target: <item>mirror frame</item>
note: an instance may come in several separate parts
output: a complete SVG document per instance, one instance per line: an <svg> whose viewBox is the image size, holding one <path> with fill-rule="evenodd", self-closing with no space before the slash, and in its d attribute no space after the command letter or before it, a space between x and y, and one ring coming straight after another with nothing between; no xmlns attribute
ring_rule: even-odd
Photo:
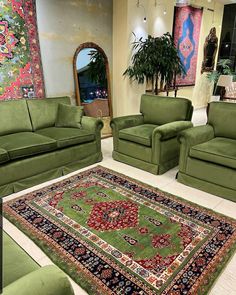
<svg viewBox="0 0 236 295"><path fill-rule="evenodd" d="M113 112L112 105L111 93L110 80L109 66L108 59L104 51L101 47L96 44L92 42L84 42L86 43L82 43L76 50L73 60L73 69L74 73L75 89L76 99L77 105L81 105L80 93L79 86L79 79L78 79L76 63L79 52L83 49L88 48L94 48L101 52L103 54L105 61L106 72L107 78L107 88L108 100L109 114L112 120L113 116Z"/></svg>

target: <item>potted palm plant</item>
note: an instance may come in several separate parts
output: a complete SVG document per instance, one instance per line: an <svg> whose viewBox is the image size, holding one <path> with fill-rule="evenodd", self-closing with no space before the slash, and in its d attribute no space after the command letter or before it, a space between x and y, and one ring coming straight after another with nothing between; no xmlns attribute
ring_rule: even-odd
<svg viewBox="0 0 236 295"><path fill-rule="evenodd" d="M236 78L236 74L232 72L231 65L232 63L230 59L220 59L217 64L216 70L211 72L207 75L207 77L209 81L214 83L213 94L215 96L219 95L220 94L220 90L217 86L218 81L221 75L228 75L233 76L233 80L235 80Z"/></svg>
<svg viewBox="0 0 236 295"><path fill-rule="evenodd" d="M153 37L149 35L144 41L143 38L136 40L132 43L132 49L134 53L131 59L131 64L124 73L124 75L129 77L131 81L135 79L138 83L151 82L152 88L152 93L158 94L159 90L159 85L168 85L172 84L173 80L176 75L185 73L183 65L178 55L178 52L174 44L174 41L169 32L160 37Z"/></svg>

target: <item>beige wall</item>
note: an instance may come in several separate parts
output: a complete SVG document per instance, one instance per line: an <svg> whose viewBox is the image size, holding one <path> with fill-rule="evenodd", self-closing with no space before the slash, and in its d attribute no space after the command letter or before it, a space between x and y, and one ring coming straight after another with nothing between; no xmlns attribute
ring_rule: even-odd
<svg viewBox="0 0 236 295"><path fill-rule="evenodd" d="M138 85L136 82L130 83L128 79L123 77L122 74L129 65L131 54L131 43L134 39L131 32L134 32L139 37L145 37L149 34L159 36L168 31L172 33L174 9L174 0L156 1L165 4L154 6L154 0L144 0L139 2L145 7L136 8L137 0L114 0L113 4L113 89L114 111L114 115L120 115L133 114L139 111L140 96L145 90L145 85ZM214 13L204 8L201 29L199 47L196 83L195 87L186 87L179 90L178 95L191 99L195 107L203 107L207 102L211 94L211 86L206 79L205 75L200 75L203 52L203 46L205 39L211 27L216 26L218 38L220 35L223 12L223 4L219 3L208 3L207 0L195 0L194 3L199 6L205 6L215 11ZM116 40L120 40L121 51L115 46ZM146 12L147 22L143 23L143 17ZM167 12L166 16L163 13L165 8ZM122 15L120 15L120 10L122 10ZM125 27L122 30L120 26ZM126 29L124 24L127 24Z"/></svg>
<svg viewBox="0 0 236 295"><path fill-rule="evenodd" d="M74 98L73 57L77 47L82 43L87 42L92 42L96 43L103 48L108 57L111 68L112 66L112 0L36 0L38 27L45 83L47 96L55 96L68 95Z"/></svg>

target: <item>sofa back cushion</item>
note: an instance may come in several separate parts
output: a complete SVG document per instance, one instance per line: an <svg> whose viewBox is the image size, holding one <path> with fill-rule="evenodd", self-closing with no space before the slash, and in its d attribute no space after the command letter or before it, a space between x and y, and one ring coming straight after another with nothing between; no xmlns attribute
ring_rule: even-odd
<svg viewBox="0 0 236 295"><path fill-rule="evenodd" d="M140 112L144 115L144 123L160 125L175 121L191 120L192 114L192 106L191 102L187 99L183 98L177 98L160 96L146 95L142 95L141 100Z"/></svg>
<svg viewBox="0 0 236 295"><path fill-rule="evenodd" d="M14 133L28 131L32 131L32 128L29 114L26 102L23 98L19 100L15 100L5 101L0 102L0 135L4 135Z"/></svg>
<svg viewBox="0 0 236 295"><path fill-rule="evenodd" d="M56 121L58 109L58 104L61 103L66 104L70 104L70 98L68 97L59 97L55 98L50 98L34 100L29 100L27 101L30 115L33 129L34 131L40 129L54 126Z"/></svg>
<svg viewBox="0 0 236 295"><path fill-rule="evenodd" d="M218 137L224 137L229 138L236 139L236 104L234 103L222 102L212 102L210 104L208 116L208 124L212 125L214 129L215 136Z"/></svg>

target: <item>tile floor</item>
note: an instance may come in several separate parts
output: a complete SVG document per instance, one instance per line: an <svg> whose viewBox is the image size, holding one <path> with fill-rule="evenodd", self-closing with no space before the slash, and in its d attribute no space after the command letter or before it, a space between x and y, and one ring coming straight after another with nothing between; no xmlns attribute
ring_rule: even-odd
<svg viewBox="0 0 236 295"><path fill-rule="evenodd" d="M98 164L137 179L168 192L172 193L186 199L229 216L236 218L236 203L215 196L184 185L179 183L175 180L175 176L178 169L177 167L160 176L156 176L141 170L113 160L111 155L113 146L112 143L112 138L102 140L103 161ZM4 218L3 223L3 227L6 232L15 239L18 244L24 248L26 252L30 254L41 266L44 266L52 263L48 257L28 238L8 221ZM212 295L236 295L236 254L235 254L215 283L209 294ZM15 198L28 192L70 176L75 174L78 172L74 172L59 179L53 180L18 193L9 196L4 198L4 202L11 199ZM205 109L198 109L194 111L193 118L194 125L201 125L206 123L206 114ZM88 294L72 281L73 286L76 295ZM88 167L81 170L80 171L88 169ZM97 165L91 165L90 168Z"/></svg>

